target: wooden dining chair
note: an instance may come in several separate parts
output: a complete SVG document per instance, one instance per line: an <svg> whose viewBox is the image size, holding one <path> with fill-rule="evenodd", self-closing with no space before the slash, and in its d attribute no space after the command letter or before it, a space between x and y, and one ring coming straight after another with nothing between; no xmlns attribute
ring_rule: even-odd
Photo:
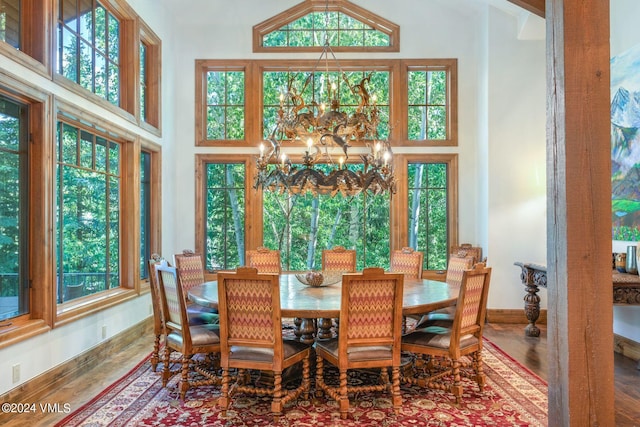
<svg viewBox="0 0 640 427"><path fill-rule="evenodd" d="M259 273L281 274L282 270L281 265L281 256L279 250L272 250L265 247L259 247L254 250L248 250L246 253L246 265L257 269Z"/></svg>
<svg viewBox="0 0 640 427"><path fill-rule="evenodd" d="M393 251L391 255L390 266L390 271L396 273L400 273L404 274L406 278L422 278L424 253L417 251L410 247L403 247L402 249Z"/></svg>
<svg viewBox="0 0 640 427"><path fill-rule="evenodd" d="M177 271L178 281L184 293L187 294L189 290L195 286L200 285L205 282L203 261L201 255L197 254L190 250L186 249L182 253L174 255L175 266ZM217 310L199 305L191 302L187 302L187 310L191 324L217 323L218 319Z"/></svg>
<svg viewBox="0 0 640 427"><path fill-rule="evenodd" d="M402 402L400 391L400 341L402 326L402 312L404 276L400 274L387 273L381 268L366 268L360 273L352 273L344 274L342 283L339 332L338 337L327 340L317 340L316 345L316 389L318 394L325 393L338 402L341 419L346 419L349 407L348 393L359 392L390 391L395 413L399 413ZM380 368L380 384L348 384L348 370ZM326 384L324 376L324 364L325 360L339 369L339 385ZM391 367L391 381L388 371Z"/></svg>
<svg viewBox="0 0 640 427"><path fill-rule="evenodd" d="M164 340L165 335L164 316L162 309L160 291L156 266L163 265L167 265L166 261L158 254L153 253L148 261L150 291L152 306L154 339L154 343L150 361L151 361L152 369L155 372L160 359L160 354L161 344Z"/></svg>
<svg viewBox="0 0 640 427"><path fill-rule="evenodd" d="M212 370L218 363L220 352L220 344L219 327L215 324L206 324L190 325L187 310L187 303L184 291L178 282L176 268L158 264L157 268L162 307L165 318L166 338L163 365L162 383L165 387L173 374L170 370L170 355L172 351L180 352L181 376L179 383L180 398L184 399L187 391L192 387L221 383L221 378ZM205 354L205 360L201 362L192 361L195 354ZM194 372L199 373L202 377L192 379Z"/></svg>
<svg viewBox="0 0 640 427"><path fill-rule="evenodd" d="M342 246L336 246L331 249L326 249L322 251L322 271L345 272L356 272L356 251L351 249L347 249Z"/></svg>
<svg viewBox="0 0 640 427"><path fill-rule="evenodd" d="M455 317L451 327L434 326L418 329L402 337L402 350L418 356L411 373L403 376L403 381L423 387L452 392L458 404L463 394L461 375L467 376L475 380L482 393L485 381L482 363L483 331L491 272L491 268L486 267L483 263L478 263L472 269L463 271L459 295L457 300ZM462 359L466 356L471 359Z"/></svg>
<svg viewBox="0 0 640 427"><path fill-rule="evenodd" d="M463 272L471 268L475 262L475 256L459 256L452 254L448 261L446 277L446 283L453 285L460 286L462 279ZM414 328L417 329L433 325L450 326L455 316L455 306L452 306L427 313L421 316Z"/></svg>
<svg viewBox="0 0 640 427"><path fill-rule="evenodd" d="M272 397L271 411L277 423L285 405L303 393L307 399L310 387L310 359L311 347L297 340L283 339L280 306L280 295L279 274L262 274L254 267L238 267L235 272L218 273L218 299L220 318L222 385L219 403L224 418L230 405L232 396L236 393L244 393L256 395L267 395ZM283 370L302 361L302 378L299 386L285 389L282 384L282 376ZM273 373L273 387L258 385L254 386L246 381L246 370L269 371ZM230 386L230 370L237 370L234 384Z"/></svg>

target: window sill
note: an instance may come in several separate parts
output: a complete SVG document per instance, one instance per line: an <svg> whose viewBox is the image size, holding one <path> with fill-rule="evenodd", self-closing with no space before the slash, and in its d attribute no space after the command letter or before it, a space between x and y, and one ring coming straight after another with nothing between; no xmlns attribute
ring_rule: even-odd
<svg viewBox="0 0 640 427"><path fill-rule="evenodd" d="M125 301L135 298L138 294L135 289L117 288L112 290L103 292L99 294L88 296L62 304L58 304L55 324L55 328L80 318L116 305Z"/></svg>
<svg viewBox="0 0 640 427"><path fill-rule="evenodd" d="M7 347L37 335L47 332L51 330L50 326L46 324L43 319L32 319L9 326L8 327L0 328L0 349Z"/></svg>

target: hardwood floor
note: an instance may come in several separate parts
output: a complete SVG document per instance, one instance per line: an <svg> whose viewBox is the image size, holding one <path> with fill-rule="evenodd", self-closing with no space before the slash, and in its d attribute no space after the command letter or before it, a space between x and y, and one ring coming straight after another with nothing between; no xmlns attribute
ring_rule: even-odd
<svg viewBox="0 0 640 427"><path fill-rule="evenodd" d="M152 340L150 336L143 336L116 356L104 361L102 365L76 378L65 386L50 392L38 402L29 402L37 405L41 403L60 404L68 403L73 411L125 374L150 352ZM525 325L489 324L485 330L485 336L521 363L546 381L548 372L546 330L543 326L540 338L525 337L523 331ZM615 387L616 427L640 426L640 390L638 386L640 379L640 373L634 360L615 354ZM45 426L50 427L67 415L63 412L52 412L44 413L38 409L35 413L26 413L9 417L7 414L0 414L0 426Z"/></svg>

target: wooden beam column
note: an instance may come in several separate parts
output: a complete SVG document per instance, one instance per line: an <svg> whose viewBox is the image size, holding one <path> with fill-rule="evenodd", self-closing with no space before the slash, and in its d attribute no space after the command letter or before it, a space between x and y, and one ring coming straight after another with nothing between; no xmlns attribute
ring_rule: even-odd
<svg viewBox="0 0 640 427"><path fill-rule="evenodd" d="M609 27L609 2L598 0L546 0L547 31L547 145L548 209L547 230L549 379L549 426L615 426L613 374L613 321L611 263L611 205Z"/></svg>

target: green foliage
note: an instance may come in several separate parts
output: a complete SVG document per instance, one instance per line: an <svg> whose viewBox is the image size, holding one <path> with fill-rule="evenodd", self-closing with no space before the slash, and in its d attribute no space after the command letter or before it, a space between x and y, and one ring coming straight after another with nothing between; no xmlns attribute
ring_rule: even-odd
<svg viewBox="0 0 640 427"><path fill-rule="evenodd" d="M263 46L268 47L304 47L323 46L327 40L330 46L377 47L390 46L390 40L388 35L344 13L332 11L327 13L323 12L313 12L299 18L263 37Z"/></svg>
<svg viewBox="0 0 640 427"><path fill-rule="evenodd" d="M58 41L58 53L61 57L57 72L67 78L79 84L84 88L107 100L115 105L119 105L120 97L120 77L119 60L120 26L117 18L110 13L97 1L95 8L76 10L74 3L64 3L59 12L65 16L60 18L59 32L61 36Z"/></svg>
<svg viewBox="0 0 640 427"><path fill-rule="evenodd" d="M73 285L82 285L84 295L91 294L119 286L120 244L120 182L119 173L120 151L118 144L67 124L60 124L58 135L63 137L58 142L65 161L57 166L56 183L57 192L56 231L58 238L58 301L62 303L67 296L66 287ZM69 163L76 156L64 155L73 151L75 144L75 151L80 153L76 163ZM72 297L82 296L78 294Z"/></svg>

